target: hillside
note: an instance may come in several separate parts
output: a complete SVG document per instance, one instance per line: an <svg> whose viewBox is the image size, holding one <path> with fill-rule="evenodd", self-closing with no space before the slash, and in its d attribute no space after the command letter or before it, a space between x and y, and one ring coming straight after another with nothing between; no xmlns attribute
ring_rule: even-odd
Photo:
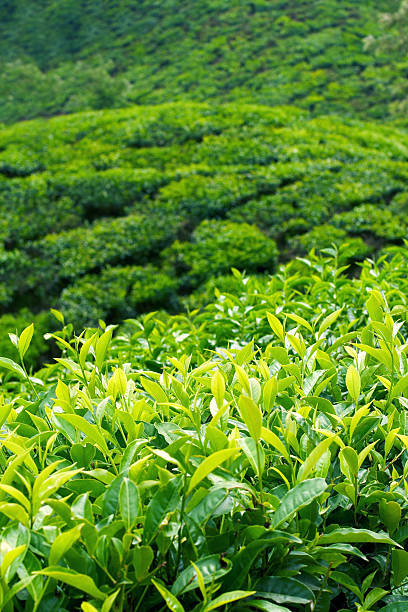
<svg viewBox="0 0 408 612"><path fill-rule="evenodd" d="M43 312L51 306L61 309L76 328L96 324L99 318L113 322L152 309L180 310L184 305L196 306L212 298L212 289L207 295L205 282L231 283L228 277L231 267L251 273L274 273L278 261L336 244L350 243L345 261L357 261L407 237L408 134L398 129L336 118L308 118L300 109L229 105L214 108L207 105L177 104L88 113L18 124L2 130L0 137L0 173L1 237L0 306L3 313L16 313L28 307L44 321ZM10 329L10 314L0 321ZM33 316L25 311L24 320Z"/></svg>
<svg viewBox="0 0 408 612"><path fill-rule="evenodd" d="M0 0L0 53L2 78L0 84L0 121L7 122L95 108L117 107L132 104L154 104L177 100L208 102L243 101L271 106L293 104L317 115L336 113L354 117L383 119L398 110L398 85L406 80L406 62L397 54L387 57L364 51L363 40L367 35L378 33L378 11L393 11L398 3L394 0L332 0L322 1L300 0L197 0L193 2L141 0L65 0L57 2L50 0Z"/></svg>

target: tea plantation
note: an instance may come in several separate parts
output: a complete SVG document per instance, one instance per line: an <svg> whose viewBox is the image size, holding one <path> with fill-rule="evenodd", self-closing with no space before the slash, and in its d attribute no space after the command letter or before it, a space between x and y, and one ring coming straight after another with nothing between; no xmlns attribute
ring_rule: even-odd
<svg viewBox="0 0 408 612"><path fill-rule="evenodd" d="M177 103L167 105L88 113L15 124L0 132L0 238L0 261L1 354L12 356L6 332L23 328L34 319L43 333L51 325L50 306L61 310L77 331L102 319L115 323L141 312L163 308L174 312L210 301L214 291L205 284L230 273L231 268L257 274L274 272L278 262L335 244L349 243L347 260L354 263L377 253L385 246L402 244L407 235L408 189L408 138L404 130L337 118L311 118L297 108L232 105L213 107L208 105ZM28 356L31 364L47 349L40 335Z"/></svg>
<svg viewBox="0 0 408 612"><path fill-rule="evenodd" d="M0 611L9 612L408 612L408 135L404 4L396 0L193 0L58 0L0 0L0 567ZM378 12L402 8L394 25Z"/></svg>

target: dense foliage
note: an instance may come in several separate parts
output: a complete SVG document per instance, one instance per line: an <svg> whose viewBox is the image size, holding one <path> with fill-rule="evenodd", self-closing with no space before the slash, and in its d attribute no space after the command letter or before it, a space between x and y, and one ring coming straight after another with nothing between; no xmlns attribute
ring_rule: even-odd
<svg viewBox="0 0 408 612"><path fill-rule="evenodd" d="M396 0L324 0L197 0L186 2L179 0L59 0L0 0L0 50L2 78L0 82L0 121L8 122L40 116L127 105L161 103L171 100L216 101L245 101L267 105L295 104L316 114L341 113L350 116L382 118L399 110L399 103L405 92L400 90L407 76L406 54L402 57L398 51L374 53L364 48L364 39L381 34L378 18L379 11L394 12L400 3Z"/></svg>
<svg viewBox="0 0 408 612"><path fill-rule="evenodd" d="M101 319L115 322L152 309L180 310L184 303L192 307L203 302L203 284L212 279L230 274L231 267L252 273L273 272L277 261L318 248L349 242L348 258L356 262L390 244L400 244L407 235L408 140L404 130L330 118L308 119L300 109L226 105L215 108L205 105L175 103L162 106L88 113L22 123L4 129L0 135L0 262L0 303L2 328L20 328L23 315L27 325L35 314L40 324L51 305L63 311L78 330ZM3 355L8 338L2 335L1 344ZM40 355L46 349L43 342L35 354ZM15 326L9 314L17 316ZM200 294L196 301L191 292Z"/></svg>
<svg viewBox="0 0 408 612"><path fill-rule="evenodd" d="M62 356L33 375L26 373L25 353L37 334L32 325L11 339L16 348L15 360L0 358L2 388L0 458L0 607L6 612L144 610L264 610L268 612L350 610L400 612L408 605L407 501L408 407L407 314L408 250L393 247L378 264L364 262L360 277L350 280L336 263L348 255L342 250L291 262L269 280L243 277L237 271L235 294L219 294L218 301L188 315L150 314L138 320L130 320L121 328L89 329L77 337L56 311L62 329L47 338L58 345Z"/></svg>

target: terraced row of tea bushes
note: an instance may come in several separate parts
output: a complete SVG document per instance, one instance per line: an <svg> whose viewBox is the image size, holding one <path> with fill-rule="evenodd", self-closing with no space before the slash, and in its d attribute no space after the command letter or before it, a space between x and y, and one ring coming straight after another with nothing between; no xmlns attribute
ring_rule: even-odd
<svg viewBox="0 0 408 612"><path fill-rule="evenodd" d="M37 335L32 325L11 339L16 346L16 360L0 358L2 397L0 435L0 605L5 612L54 608L55 612L120 612L130 609L208 612L217 608L240 612L271 610L282 612L319 611L401 612L406 606L408 516L407 497L408 402L407 319L408 250L394 247L376 265L365 260L359 278L349 279L335 261L342 253L293 261L269 280L236 276L237 294L223 294L200 312L175 316L153 312L120 328L89 329L77 337L56 311L62 329L48 338L62 351L57 361L28 376L24 364L26 352Z"/></svg>
<svg viewBox="0 0 408 612"><path fill-rule="evenodd" d="M190 291L198 289L212 277L228 274L231 267L254 273L275 271L278 254L281 262L292 256L347 241L354 247L347 253L356 261L390 244L401 244L407 233L408 139L403 130L331 118L309 119L300 109L225 105L217 108L196 104L169 104L161 106L82 114L17 124L0 132L0 205L3 213L0 222L0 305L4 314L28 307L36 314L53 306L64 309L78 327L95 324L98 318L114 320L140 312L144 307L178 309ZM139 280L142 266L146 266L143 290L124 281L122 269L131 267ZM121 295L128 296L127 306L119 307L113 288L116 269Z"/></svg>
<svg viewBox="0 0 408 612"><path fill-rule="evenodd" d="M258 0L196 0L187 2L164 0L158 4L149 0L114 0L109 3L90 1L55 3L50 0L42 0L36 12L23 0L11 4L4 1L0 8L0 47L2 80L0 84L0 121L10 122L29 118L96 108L118 107L134 103L155 104L169 100L220 101L246 101L270 105L295 104L316 114L339 113L348 116L384 118L391 112L399 112L399 105L405 94L406 65L398 53L377 55L364 49L364 38L379 33L378 14L382 11L394 11L399 3L394 0L368 0L363 4L354 0L329 1L317 4L311 0L274 1Z"/></svg>

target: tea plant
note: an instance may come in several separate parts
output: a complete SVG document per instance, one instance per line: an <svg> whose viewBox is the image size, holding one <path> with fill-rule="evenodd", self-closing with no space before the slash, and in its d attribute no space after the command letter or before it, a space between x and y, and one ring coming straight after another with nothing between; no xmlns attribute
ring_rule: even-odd
<svg viewBox="0 0 408 612"><path fill-rule="evenodd" d="M407 313L406 293L408 260L405 249L394 249L377 264L365 261L359 278L350 280L336 263L340 252L293 262L269 281L244 278L236 271L237 295L222 295L200 312L174 316L154 312L119 329L105 324L76 336L59 311L53 311L62 328L46 337L60 348L60 357L34 374L28 371L24 360L35 333L33 325L10 338L16 349L16 359L0 358L2 382L0 467L0 598L3 611L81 610L85 612L117 610L266 610L270 611L403 610L407 603L408 556L404 549L408 538L407 503L408 406Z"/></svg>

